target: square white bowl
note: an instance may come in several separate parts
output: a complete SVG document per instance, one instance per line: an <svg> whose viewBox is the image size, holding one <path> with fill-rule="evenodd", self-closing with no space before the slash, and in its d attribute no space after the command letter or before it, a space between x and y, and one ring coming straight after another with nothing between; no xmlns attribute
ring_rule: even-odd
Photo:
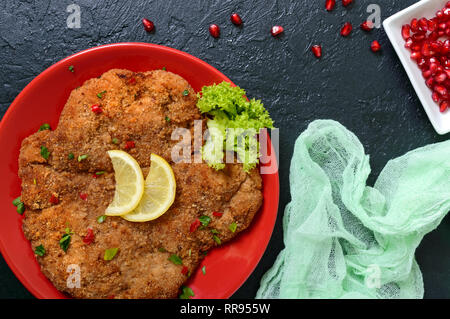
<svg viewBox="0 0 450 319"><path fill-rule="evenodd" d="M415 61L411 60L410 55L410 50L404 47L405 41L401 34L402 25L407 24L414 18L420 19L421 17L425 17L429 19L434 17L436 12L444 7L448 0L423 0L397 13L383 21L383 26L400 60L403 65L410 80L419 98L428 117L437 133L442 135L450 132L450 109L443 113L440 112L439 105L434 102L431 97L432 93L431 89L427 87L421 71Z"/></svg>

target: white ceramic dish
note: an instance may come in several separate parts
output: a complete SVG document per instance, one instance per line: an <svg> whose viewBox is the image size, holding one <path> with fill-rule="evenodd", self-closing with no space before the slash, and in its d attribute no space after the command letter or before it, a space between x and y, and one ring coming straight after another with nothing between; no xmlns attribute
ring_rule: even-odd
<svg viewBox="0 0 450 319"><path fill-rule="evenodd" d="M414 18L418 19L422 17L430 18L434 17L436 12L444 7L448 0L423 0L399 12L388 18L383 22L383 26L395 50L398 55L415 90L433 126L437 133L442 135L450 132L450 110L441 113L437 104L432 100L431 96L432 92L426 85L420 69L414 61L410 59L410 51L404 47L405 42L401 34L402 25L407 24Z"/></svg>

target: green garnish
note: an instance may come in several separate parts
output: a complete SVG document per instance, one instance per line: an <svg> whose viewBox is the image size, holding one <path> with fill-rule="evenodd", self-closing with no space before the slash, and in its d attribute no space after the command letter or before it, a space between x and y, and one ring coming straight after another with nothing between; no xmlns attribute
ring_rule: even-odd
<svg viewBox="0 0 450 319"><path fill-rule="evenodd" d="M170 122L172 120L170 118L166 116L165 118L166 122Z"/></svg>
<svg viewBox="0 0 450 319"><path fill-rule="evenodd" d="M36 185L37 183L37 181L34 177L33 182L33 184Z"/></svg>
<svg viewBox="0 0 450 319"><path fill-rule="evenodd" d="M189 95L189 91L188 90L184 90L182 94L184 95L182 96L188 96Z"/></svg>
<svg viewBox="0 0 450 319"><path fill-rule="evenodd" d="M119 249L120 248L109 248L111 249L106 249L104 255L104 259L105 261L109 261L113 259L116 255Z"/></svg>
<svg viewBox="0 0 450 319"><path fill-rule="evenodd" d="M50 153L48 149L44 146L41 146L41 151L40 153L43 158L47 160L48 160Z"/></svg>
<svg viewBox="0 0 450 319"><path fill-rule="evenodd" d="M88 155L86 154L82 155L79 155L78 158L78 162L80 162L87 159L88 157Z"/></svg>
<svg viewBox="0 0 450 319"><path fill-rule="evenodd" d="M71 65L68 67L69 71L73 73L74 71L74 67L75 66Z"/></svg>
<svg viewBox="0 0 450 319"><path fill-rule="evenodd" d="M99 171L95 173L97 176L100 176L106 173L106 171Z"/></svg>
<svg viewBox="0 0 450 319"><path fill-rule="evenodd" d="M163 67L162 70L166 71L166 67Z"/></svg>
<svg viewBox="0 0 450 319"><path fill-rule="evenodd" d="M207 256L208 252L209 251L204 251L200 253L204 256Z"/></svg>
<svg viewBox="0 0 450 319"><path fill-rule="evenodd" d="M191 254L192 252L190 248L188 251L188 256L191 257Z"/></svg>
<svg viewBox="0 0 450 319"><path fill-rule="evenodd" d="M158 250L158 251L164 253L168 251L164 248L164 247L160 247Z"/></svg>
<svg viewBox="0 0 450 319"><path fill-rule="evenodd" d="M17 207L21 202L21 198L20 196L18 197L17 198L13 200L12 204Z"/></svg>
<svg viewBox="0 0 450 319"><path fill-rule="evenodd" d="M47 123L45 123L41 125L38 131L49 130L51 130L51 128L49 124Z"/></svg>
<svg viewBox="0 0 450 319"><path fill-rule="evenodd" d="M69 153L68 155L68 159L71 160L75 159L74 158L74 154L73 153Z"/></svg>
<svg viewBox="0 0 450 319"><path fill-rule="evenodd" d="M229 230L234 233L235 232L237 228L237 225L234 221L233 223L229 225Z"/></svg>
<svg viewBox="0 0 450 319"><path fill-rule="evenodd" d="M36 255L41 256L41 257L45 255L46 251L44 247L42 246L44 245L40 245L36 247L34 251Z"/></svg>
<svg viewBox="0 0 450 319"><path fill-rule="evenodd" d="M16 208L17 214L18 212L21 216L23 214L25 210L25 206L24 203L20 202L17 206L17 210Z"/></svg>
<svg viewBox="0 0 450 319"><path fill-rule="evenodd" d="M60 240L59 243L60 246L63 251L66 252L70 244L71 240L71 233L69 228L66 228L65 231L65 233Z"/></svg>
<svg viewBox="0 0 450 319"><path fill-rule="evenodd" d="M200 217L199 220L200 221L202 225L206 227L210 223L211 219L209 216L204 215Z"/></svg>
<svg viewBox="0 0 450 319"><path fill-rule="evenodd" d="M204 145L202 151L203 158L209 165L217 170L223 169L226 165L223 163L224 151L234 151L238 156L243 165L244 171L248 172L258 164L259 160L259 146L258 141L254 139L261 129L266 128L273 128L273 122L260 100L253 99L249 101L245 98L245 91L238 87L233 87L227 82L223 82L217 85L204 86L201 91L197 94L198 100L197 106L202 113L207 113L212 119L207 120L207 125L211 135Z"/></svg>
<svg viewBox="0 0 450 319"><path fill-rule="evenodd" d="M106 215L102 215L98 217L97 220L98 223L103 223L106 219Z"/></svg>
<svg viewBox="0 0 450 319"><path fill-rule="evenodd" d="M183 287L182 288L182 294L178 297L181 299L189 299L195 295L193 291L190 287L185 286Z"/></svg>
<svg viewBox="0 0 450 319"><path fill-rule="evenodd" d="M218 233L220 232L215 229L211 229L211 233L214 234L220 234Z"/></svg>
<svg viewBox="0 0 450 319"><path fill-rule="evenodd" d="M97 97L101 99L102 99L103 95L108 91L104 90L106 91L103 91L97 94Z"/></svg>
<svg viewBox="0 0 450 319"><path fill-rule="evenodd" d="M113 144L119 144L119 140L117 138L113 138L112 141Z"/></svg>
<svg viewBox="0 0 450 319"><path fill-rule="evenodd" d="M213 239L219 246L221 243L221 241L219 237L215 235L214 234Z"/></svg>
<svg viewBox="0 0 450 319"><path fill-rule="evenodd" d="M206 266L203 266L201 270L202 270L203 275L207 274L206 273Z"/></svg>
<svg viewBox="0 0 450 319"><path fill-rule="evenodd" d="M182 260L178 255L174 254L173 254L167 259L176 265L182 265Z"/></svg>

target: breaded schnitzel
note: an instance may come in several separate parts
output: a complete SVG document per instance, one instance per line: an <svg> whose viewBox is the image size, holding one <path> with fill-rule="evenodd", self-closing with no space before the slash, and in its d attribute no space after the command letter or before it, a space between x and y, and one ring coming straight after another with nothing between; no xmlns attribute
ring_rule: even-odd
<svg viewBox="0 0 450 319"><path fill-rule="evenodd" d="M228 164L224 170L218 172L204 164L172 163L170 150L178 141L171 141L172 131L178 127L192 129L194 120L203 119L196 106L197 96L186 80L175 74L161 70L142 73L113 69L98 78L89 80L72 92L63 110L57 129L53 131L46 130L35 133L23 141L19 161L19 175L22 180L22 200L27 208L22 229L34 248L42 244L46 251L44 256L36 256L43 272L59 290L78 298L175 298L179 293L179 289L188 277L182 266L168 260L173 253L179 256L189 272L195 271L206 251L219 244L214 240L211 230L217 230L221 243L226 242L248 227L262 203L261 178L257 169L245 174L240 164ZM174 204L163 216L150 222L132 223L118 217L108 217L101 224L97 221L113 199L115 187L114 173L107 151L114 149L126 150L138 161L146 176L150 163L150 153L157 153L171 164L176 178L177 190ZM68 265L80 266L81 288L67 287ZM191 232L191 224L202 215L211 217L209 225ZM69 229L71 240L66 252L60 247L60 240ZM104 251L113 247L119 248L117 255L111 260L104 260ZM88 234L88 229L92 229L94 237L92 242L83 241ZM94 113L91 105L98 105L103 112ZM237 226L235 233L229 228L234 222ZM219 218L212 212L222 212Z"/></svg>

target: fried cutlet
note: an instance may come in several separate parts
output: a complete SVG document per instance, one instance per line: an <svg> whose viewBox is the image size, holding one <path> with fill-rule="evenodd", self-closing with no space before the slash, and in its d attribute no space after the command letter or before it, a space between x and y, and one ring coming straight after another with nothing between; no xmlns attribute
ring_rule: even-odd
<svg viewBox="0 0 450 319"><path fill-rule="evenodd" d="M35 133L23 141L19 159L19 175L22 180L22 200L27 208L22 227L33 248L42 245L46 251L44 256L36 256L43 272L59 290L77 298L175 298L187 277L181 267L168 260L173 253L179 256L190 273L194 272L206 252L217 244L210 231L216 229L222 244L247 228L262 204L261 179L258 171L254 170L248 174L243 171L241 164L227 164L224 170L217 171L204 164L174 163L171 159L171 149L178 141L171 140L172 132L179 127L193 129L194 120L204 120L196 107L197 96L186 80L175 74L161 70L142 73L113 69L98 78L89 80L72 92L62 112L58 126L54 131L45 130ZM165 214L156 220L142 223L129 222L119 217L107 217L103 224L97 221L113 199L115 187L114 172L107 151L114 149L126 150L139 162L145 176L151 163L150 156L153 152L166 159L172 166L177 184L176 201ZM80 266L80 288L69 288L67 284L69 264ZM212 218L209 226L190 232L191 224L203 214ZM71 241L66 253L60 246L59 241L68 229L71 234ZM119 248L117 255L110 261L104 260L105 249ZM90 227L96 237L91 244L83 241ZM102 110L101 114L93 113L91 106L97 104ZM41 155L41 147L48 148L48 160ZM235 233L228 227L234 222L238 225ZM220 218L213 216L213 212L223 212ZM129 147L129 140L134 142L134 148ZM88 156L78 162L79 155Z"/></svg>

